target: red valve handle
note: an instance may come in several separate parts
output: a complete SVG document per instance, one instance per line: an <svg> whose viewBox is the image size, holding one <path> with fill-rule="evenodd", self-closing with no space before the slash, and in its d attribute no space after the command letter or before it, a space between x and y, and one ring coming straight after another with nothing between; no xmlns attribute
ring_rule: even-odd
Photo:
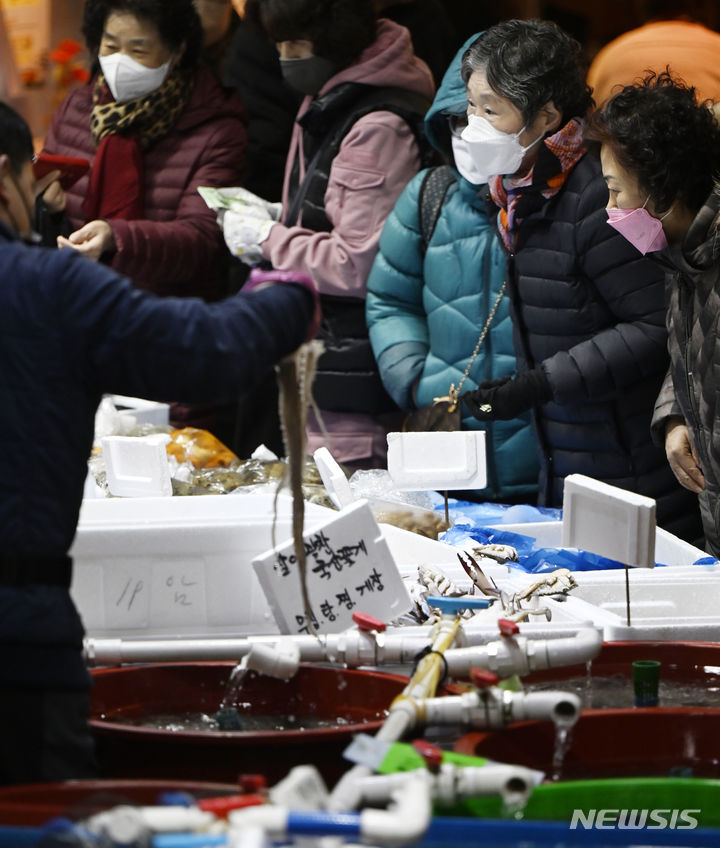
<svg viewBox="0 0 720 848"><path fill-rule="evenodd" d="M485 669L477 668L472 668L470 671L470 678L475 687L481 689L488 688L492 686L496 686L500 681L500 677L494 673Z"/></svg>
<svg viewBox="0 0 720 848"><path fill-rule="evenodd" d="M352 615L352 620L357 626L359 630L364 632L375 631L382 632L386 630L386 624L382 621L369 614L361 612L354 612Z"/></svg>
<svg viewBox="0 0 720 848"><path fill-rule="evenodd" d="M508 638L517 635L520 631L518 624L514 621L507 619L498 619L498 625L501 636Z"/></svg>

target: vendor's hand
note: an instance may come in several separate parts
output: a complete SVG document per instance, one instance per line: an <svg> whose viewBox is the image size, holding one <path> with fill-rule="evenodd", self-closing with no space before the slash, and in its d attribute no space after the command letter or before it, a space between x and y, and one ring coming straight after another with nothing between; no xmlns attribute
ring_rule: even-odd
<svg viewBox="0 0 720 848"><path fill-rule="evenodd" d="M682 419L674 418L669 421L666 427L665 438L665 446L667 458L671 468L679 483L685 488L696 493L702 492L705 487L705 479L699 464L698 458L689 436L689 430Z"/></svg>
<svg viewBox="0 0 720 848"><path fill-rule="evenodd" d="M67 238L59 236L57 242L59 248L72 248L87 258L97 261L106 253L115 252L116 245L111 227L106 221L96 220L90 222L74 232Z"/></svg>
<svg viewBox="0 0 720 848"><path fill-rule="evenodd" d="M536 405L549 401L552 397L549 382L542 368L537 368L514 378L506 377L482 383L476 390L465 393L461 397L472 415L480 421L501 420L509 420Z"/></svg>
<svg viewBox="0 0 720 848"><path fill-rule="evenodd" d="M255 264L264 258L260 245L267 239L275 222L270 219L259 207L249 207L249 211L237 212L233 210L227 210L223 220L223 232L225 241L231 253L236 256L247 265Z"/></svg>
<svg viewBox="0 0 720 848"><path fill-rule="evenodd" d="M65 211L66 205L66 194L60 183L60 178L61 174L59 170L54 170L36 181L35 188L35 193L36 197L42 196L43 201L49 212L56 214Z"/></svg>

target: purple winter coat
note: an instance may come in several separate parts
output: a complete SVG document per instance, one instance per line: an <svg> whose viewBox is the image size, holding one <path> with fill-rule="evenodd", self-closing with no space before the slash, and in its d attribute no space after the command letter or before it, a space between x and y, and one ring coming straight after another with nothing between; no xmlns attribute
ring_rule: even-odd
<svg viewBox="0 0 720 848"><path fill-rule="evenodd" d="M222 295L225 245L213 211L209 209L196 190L200 186L241 185L246 152L246 113L239 96L223 89L209 69L200 68L187 104L170 133L144 152L145 219L131 221L115 219L109 221L118 248L109 263L117 272L130 277L137 287L151 290L161 295L198 296L212 301ZM94 160L96 149L90 130L93 85L92 81L68 96L54 115L43 149L50 153ZM84 176L67 193L67 214L74 230L87 222L81 208L88 189L89 177Z"/></svg>

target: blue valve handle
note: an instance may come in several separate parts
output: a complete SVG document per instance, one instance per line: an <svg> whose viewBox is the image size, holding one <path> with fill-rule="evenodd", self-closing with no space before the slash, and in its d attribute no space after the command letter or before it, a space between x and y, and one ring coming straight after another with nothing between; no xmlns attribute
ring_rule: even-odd
<svg viewBox="0 0 720 848"><path fill-rule="evenodd" d="M454 598L439 596L430 596L426 598L427 604L431 607L439 609L443 613L449 614L458 613L468 609L487 609L490 605L490 600L485 598Z"/></svg>

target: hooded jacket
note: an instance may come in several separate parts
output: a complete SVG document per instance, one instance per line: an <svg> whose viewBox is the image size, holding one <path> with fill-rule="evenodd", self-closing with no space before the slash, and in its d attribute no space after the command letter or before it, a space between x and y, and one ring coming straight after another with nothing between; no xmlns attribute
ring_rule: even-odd
<svg viewBox="0 0 720 848"><path fill-rule="evenodd" d="M213 211L209 209L197 191L198 186L241 185L246 151L245 111L239 96L224 90L208 68L199 68L189 99L172 130L144 152L145 218L133 221L114 219L109 221L117 248L109 263L117 272L130 277L136 286L164 295L195 296L211 301L224 294L227 251ZM69 95L54 115L44 149L50 153L94 160L96 150L90 128L94 80ZM67 213L74 230L87 223L81 208L90 183L88 174L67 191Z"/></svg>
<svg viewBox="0 0 720 848"><path fill-rule="evenodd" d="M321 294L364 297L368 272L374 259L382 226L400 192L420 167L420 155L414 134L403 118L390 112L374 111L357 120L343 141L331 167L325 199L325 212L332 226L330 231L317 232L298 226L275 225L263 245L263 254L275 268L300 270L311 274ZM432 100L434 87L430 70L413 53L409 32L391 21L381 18L377 23L377 37L355 62L329 79L316 97L323 98L343 83L361 83L369 86L400 88ZM287 159L283 195L283 212L288 211L290 178L297 163L301 181L305 171L301 120L315 98L308 96L303 101L298 112Z"/></svg>
<svg viewBox="0 0 720 848"><path fill-rule="evenodd" d="M690 227L682 244L672 245L653 256L665 269L668 304L667 323L671 364L656 403L652 422L655 439L660 446L664 445L665 426L669 418L682 417L686 423L702 469L716 525L708 530L708 538L719 539L717 519L718 503L720 499L720 405L718 401L718 369L720 365L720 247L717 236L720 225L720 187L716 186Z"/></svg>
<svg viewBox="0 0 720 848"><path fill-rule="evenodd" d="M0 442L4 447L4 473L0 488L0 555L53 559L66 557L75 533L93 437L95 410L103 392L156 399L170 395L197 403L226 401L253 387L262 372L301 345L311 321L312 299L297 285L278 285L209 305L196 298L159 298L134 288L129 280L72 252L28 247L0 223L0 425ZM66 587L45 585L14 587L0 585L0 690L3 685L81 688L89 685L81 657L83 629Z"/></svg>
<svg viewBox="0 0 720 848"><path fill-rule="evenodd" d="M446 194L434 229L423 255L420 216L421 193L427 171L422 171L410 182L398 200L383 229L379 250L368 281L367 317L371 341L385 387L400 407L407 410L433 402L433 398L446 395L452 383L458 385L506 277L506 259L478 188L454 171L455 178ZM525 496L534 500L538 470L535 442L529 414L515 420L482 423L470 415L463 418L463 429L486 429L488 485L480 494L490 501ZM480 382L513 374L516 368L507 295L502 299L462 391L474 389ZM425 120L426 136L441 154L452 157L448 116L466 112L467 94L460 73L461 58L467 46L475 40L475 34L460 49L448 69Z"/></svg>
<svg viewBox="0 0 720 848"><path fill-rule="evenodd" d="M367 113L355 112L352 102L346 108L348 119L359 114L343 138L330 166L324 198L323 230L314 228L319 216L288 226L276 223L262 246L263 255L275 268L301 270L311 275L325 301L323 333L331 339L326 356L319 362L315 391L330 441L311 416L308 429L308 450L327 444L338 460L367 467L385 464L387 426L377 417L393 407L382 388L367 338L363 305L367 278L376 253L382 225L403 188L421 166L421 153L415 133L403 115L379 107ZM351 64L327 81L315 98L307 96L300 105L288 155L283 192L283 215L288 215L293 188L305 178L307 157L305 146L315 142L303 128L310 111L332 105L338 92L350 91L357 83L370 89L390 88L404 91L415 100L425 98L421 115L434 94L434 83L428 67L414 55L409 31L391 21L378 19L375 41Z"/></svg>

